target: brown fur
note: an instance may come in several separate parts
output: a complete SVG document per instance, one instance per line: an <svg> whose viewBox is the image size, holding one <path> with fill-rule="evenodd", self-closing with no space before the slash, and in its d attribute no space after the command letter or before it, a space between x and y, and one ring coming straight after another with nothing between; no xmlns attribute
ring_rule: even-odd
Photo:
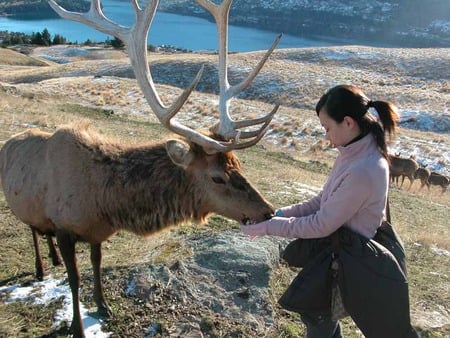
<svg viewBox="0 0 450 338"><path fill-rule="evenodd" d="M422 167L420 167L416 170L414 178L417 179L419 179L421 182L420 190L426 185L429 189L429 185L430 186L428 181L430 174L430 170L426 168Z"/></svg>
<svg viewBox="0 0 450 338"><path fill-rule="evenodd" d="M175 164L167 154L165 143L128 147L109 141L85 127L61 128L53 134L30 130L14 137L5 144L0 155L3 188L9 205L18 218L36 228L42 233L52 233L56 228L66 230L91 243L100 243L120 229L128 230L139 235L148 235L164 227L192 220L202 223L210 213L218 213L241 222L247 217L259 221L272 211L270 206L241 174L239 162L233 153L206 155L200 147L191 144L192 163L185 169ZM215 184L212 179L213 174L227 180L226 184Z"/></svg>
<svg viewBox="0 0 450 338"><path fill-rule="evenodd" d="M435 172L431 172L431 173L428 179L428 185L436 185L441 187L442 189L442 193L444 193L447 189L450 183L450 179L447 177L441 174Z"/></svg>
<svg viewBox="0 0 450 338"><path fill-rule="evenodd" d="M181 140L169 140L161 143L127 146L106 139L83 125L60 128L52 134L34 130L28 130L9 139L0 151L1 180L6 200L14 214L32 228L37 260L40 255L37 245L36 231L47 236L55 235L68 272L74 307L72 329L74 336L84 337L79 307L79 276L75 255L75 242L82 240L90 243L94 278L94 296L100 315L107 315L111 313L103 294L100 269L101 259L101 243L120 230L127 230L139 235L149 235L166 227L188 221L203 222L212 212L240 222L265 220L273 215L273 208L242 175L238 159L232 152L207 155L200 146Z"/></svg>
<svg viewBox="0 0 450 338"><path fill-rule="evenodd" d="M404 180L406 176L410 180L410 184L408 190L412 185L414 181L414 178L416 171L419 167L418 163L414 159L410 158L402 158L397 156L389 155L390 165L390 172L391 180L393 181L397 179L401 176L402 178L401 186L403 186Z"/></svg>

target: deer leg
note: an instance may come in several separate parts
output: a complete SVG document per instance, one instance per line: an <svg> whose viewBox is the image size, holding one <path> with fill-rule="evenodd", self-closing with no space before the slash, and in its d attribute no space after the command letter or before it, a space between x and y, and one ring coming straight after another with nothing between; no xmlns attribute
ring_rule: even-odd
<svg viewBox="0 0 450 338"><path fill-rule="evenodd" d="M421 191L426 183L423 178L422 180L421 178L421 185L419 191Z"/></svg>
<svg viewBox="0 0 450 338"><path fill-rule="evenodd" d="M52 236L50 235L46 235L49 249L49 256L50 256L52 260L53 266L57 266L62 264L61 259L55 247Z"/></svg>
<svg viewBox="0 0 450 338"><path fill-rule="evenodd" d="M90 256L93 269L94 277L94 300L96 303L98 310L98 314L103 317L108 317L112 315L112 312L110 308L105 299L103 289L101 278L101 261L102 257L101 248L101 243L97 244L91 244L91 256Z"/></svg>
<svg viewBox="0 0 450 338"><path fill-rule="evenodd" d="M412 177L408 177L410 181L410 186L409 184L408 190L410 190L414 181L414 178Z"/></svg>
<svg viewBox="0 0 450 338"><path fill-rule="evenodd" d="M403 174L402 177L400 188L402 188L404 183L405 177Z"/></svg>
<svg viewBox="0 0 450 338"><path fill-rule="evenodd" d="M73 306L73 316L70 330L74 337L75 338L83 338L85 337L83 329L83 325L80 312L79 296L80 278L76 262L75 248L76 238L68 233L61 231L56 231L57 242L59 247L65 264L69 280L69 284L71 289Z"/></svg>
<svg viewBox="0 0 450 338"><path fill-rule="evenodd" d="M39 244L38 234L36 230L31 226L30 226L32 233L33 240L35 252L35 262L36 276L37 280L42 281L45 274L43 266L43 263L40 251Z"/></svg>

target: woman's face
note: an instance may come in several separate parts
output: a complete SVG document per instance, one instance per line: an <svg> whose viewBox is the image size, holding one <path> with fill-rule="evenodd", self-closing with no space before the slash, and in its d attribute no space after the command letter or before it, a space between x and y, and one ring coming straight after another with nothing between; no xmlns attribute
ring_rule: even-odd
<svg viewBox="0 0 450 338"><path fill-rule="evenodd" d="M359 127L357 133L355 133L355 126L356 122L350 117L346 116L342 122L338 123L328 115L325 108L322 108L319 112L319 119L321 124L324 128L326 133L326 139L330 141L332 147L336 147L343 146L347 144L357 136L359 135Z"/></svg>

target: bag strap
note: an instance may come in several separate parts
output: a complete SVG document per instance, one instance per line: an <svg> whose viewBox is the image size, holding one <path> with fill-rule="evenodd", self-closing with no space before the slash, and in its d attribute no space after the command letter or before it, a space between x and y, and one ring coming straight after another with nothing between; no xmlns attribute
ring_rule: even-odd
<svg viewBox="0 0 450 338"><path fill-rule="evenodd" d="M386 207L386 216L387 222L391 223L390 207L389 204L389 195L387 196Z"/></svg>

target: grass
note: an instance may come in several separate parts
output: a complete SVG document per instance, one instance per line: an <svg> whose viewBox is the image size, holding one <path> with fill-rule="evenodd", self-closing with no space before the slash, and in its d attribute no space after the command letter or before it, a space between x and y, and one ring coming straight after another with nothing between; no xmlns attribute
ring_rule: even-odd
<svg viewBox="0 0 450 338"><path fill-rule="evenodd" d="M140 111L139 100L128 95L137 89L130 79L115 79L119 87L105 86L94 91L90 89L103 84L87 77L60 78L50 65L44 72L54 79L37 83L16 84L11 80L17 70L19 77L24 76L22 70L12 67L4 77L0 76L0 139L5 140L12 135L34 125L50 132L60 125L86 119L100 132L128 143L136 143L162 139L171 135L152 118ZM448 337L450 333L449 306L450 302L449 257L435 249L450 250L449 224L450 212L450 193L440 194L438 189L418 191L419 182L415 182L411 190L392 188L390 198L393 222L405 243L409 270L412 323L422 332L422 337L437 338ZM148 239L121 232L103 244L104 284L108 299L115 315L107 324L114 337L143 337L142 327L156 321L170 327L170 320L152 312L152 303L144 304L137 298L126 295L124 291L132 271L151 258L169 265L178 256L189 256L190 252L177 238L194 234L200 236L208 232L239 227L235 223L218 216L210 217L207 226L186 225L160 233ZM333 153L322 144L313 152L310 144L301 144L294 150L286 150L264 141L258 145L238 152L246 177L277 207L298 202L310 196L302 189L303 185L318 188L325 182L333 161ZM0 286L34 281L34 259L30 230L14 218L0 193ZM55 302L46 307L21 303L7 303L0 299L0 336L28 337L47 336L53 321L52 317L59 304ZM298 316L275 306L275 321L266 337L302 337L304 332ZM81 243L76 248L82 278L83 300L88 306L93 306L91 290L91 275L88 245ZM198 314L203 317L202 328L214 338L233 331L239 337L245 337L248 331L237 322L227 324L205 314ZM272 271L270 283L273 305L297 271L281 265ZM302 127L297 121L313 117L314 113L283 106L280 112L293 123L281 124L284 135L290 135L289 126ZM214 98L205 94L196 93L186 105L200 116L207 110ZM407 135L448 144L449 137L441 134L404 131ZM121 93L113 108L97 105L99 92L110 98L117 89ZM263 112L271 109L263 102L239 100L241 113L248 113L248 106L253 105ZM347 319L342 322L345 336L351 338L361 337L351 320ZM52 267L48 258L44 257L47 269L52 275L65 278L64 267ZM176 88L162 86L167 102L180 91ZM64 325L50 332L52 337L65 337L65 329ZM312 98L322 89L322 84L315 86L311 84L308 90ZM0 64L12 65L8 55L0 53ZM66 90L58 89L57 82L68 86ZM42 240L41 249L46 256L46 246ZM403 86L392 88L393 92L399 92ZM313 64L306 73L317 70ZM409 94L406 100L414 100ZM296 67L288 71L299 71ZM193 119L188 114L186 120Z"/></svg>

